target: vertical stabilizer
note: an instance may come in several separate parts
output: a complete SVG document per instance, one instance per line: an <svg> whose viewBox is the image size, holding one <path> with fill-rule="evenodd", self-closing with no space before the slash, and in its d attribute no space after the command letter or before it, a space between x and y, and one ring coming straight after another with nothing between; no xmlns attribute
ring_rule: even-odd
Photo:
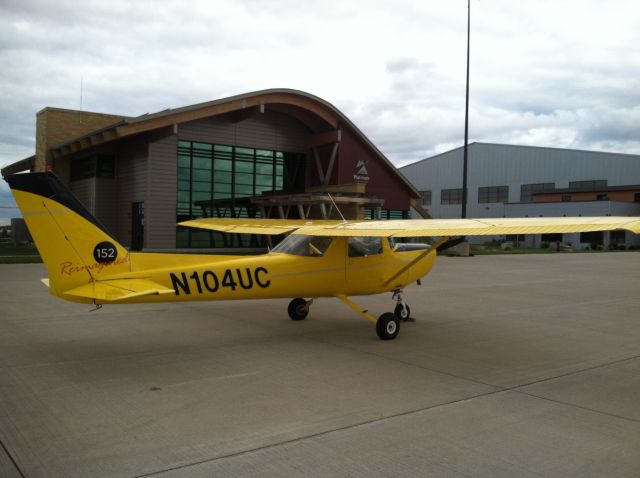
<svg viewBox="0 0 640 478"><path fill-rule="evenodd" d="M9 185L49 274L51 294L63 297L66 291L108 276L130 271L130 261L128 252L89 212L57 177L51 172L41 173L17 174L5 178Z"/></svg>

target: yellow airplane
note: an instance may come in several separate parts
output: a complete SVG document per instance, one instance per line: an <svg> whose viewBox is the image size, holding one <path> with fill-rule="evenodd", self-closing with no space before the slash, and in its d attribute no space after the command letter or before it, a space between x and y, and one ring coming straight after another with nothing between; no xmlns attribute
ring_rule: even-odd
<svg viewBox="0 0 640 478"><path fill-rule="evenodd" d="M247 256L129 252L105 229L51 172L12 175L6 178L49 273L48 285L51 294L69 301L90 304L141 303L172 301L263 299L272 298L293 298L288 307L289 316L294 320L305 319L314 300L321 297L336 297L376 325L377 335L384 340L394 339L399 331L400 321L410 318L410 309L401 296L404 288L429 273L434 264L437 250L451 245L453 236L601 231L619 229L640 233L640 217L540 218L355 221L318 221L263 219L221 219L207 218L185 221L181 225L231 233L288 235L267 254ZM352 301L349 296L377 294L391 291L396 304L393 312L384 313L377 319ZM434 244L400 243L396 239L408 237L439 237Z"/></svg>

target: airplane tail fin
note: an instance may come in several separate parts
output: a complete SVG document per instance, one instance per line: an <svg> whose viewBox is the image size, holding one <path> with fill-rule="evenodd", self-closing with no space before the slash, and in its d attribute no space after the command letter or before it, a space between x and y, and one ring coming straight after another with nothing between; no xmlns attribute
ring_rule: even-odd
<svg viewBox="0 0 640 478"><path fill-rule="evenodd" d="M65 295L65 291L69 291L111 275L130 271L129 253L89 212L60 180L51 172L44 173L16 174L5 178L9 185L49 274L49 286L51 294L70 300L82 302L93 302L88 298L83 298L76 295Z"/></svg>

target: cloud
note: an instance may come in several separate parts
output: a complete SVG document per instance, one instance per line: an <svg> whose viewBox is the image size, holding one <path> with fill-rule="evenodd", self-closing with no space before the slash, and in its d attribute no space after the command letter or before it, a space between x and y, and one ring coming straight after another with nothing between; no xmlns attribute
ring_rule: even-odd
<svg viewBox="0 0 640 478"><path fill-rule="evenodd" d="M0 115L5 120L0 135L0 166L25 157L34 151L35 113L46 106L80 108L81 82L83 109L131 116L182 106L264 88L289 87L314 93L340 108L397 165L417 160L463 143L466 48L466 2L360 1L301 2L290 0L231 0L182 2L177 0L124 2L8 0L0 4L0 89L3 93ZM472 1L470 140L640 153L637 133L640 129L640 17L632 0L621 0L611 5L595 0L513 2L505 0Z"/></svg>

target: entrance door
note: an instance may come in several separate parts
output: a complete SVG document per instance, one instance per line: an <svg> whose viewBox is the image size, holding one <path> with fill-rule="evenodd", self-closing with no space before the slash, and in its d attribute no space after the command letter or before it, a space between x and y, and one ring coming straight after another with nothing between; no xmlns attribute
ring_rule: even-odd
<svg viewBox="0 0 640 478"><path fill-rule="evenodd" d="M136 202L132 204L132 231L131 250L140 251L144 245L144 202Z"/></svg>

